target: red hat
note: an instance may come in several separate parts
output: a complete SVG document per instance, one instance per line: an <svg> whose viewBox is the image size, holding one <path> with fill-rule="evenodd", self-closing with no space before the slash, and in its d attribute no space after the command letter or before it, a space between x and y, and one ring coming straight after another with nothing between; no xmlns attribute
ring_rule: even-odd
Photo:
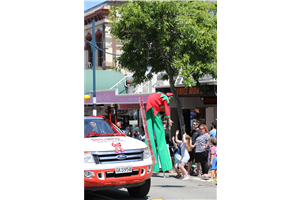
<svg viewBox="0 0 300 200"><path fill-rule="evenodd" d="M174 97L173 93L166 93L166 95L172 99L173 99L173 95Z"/></svg>

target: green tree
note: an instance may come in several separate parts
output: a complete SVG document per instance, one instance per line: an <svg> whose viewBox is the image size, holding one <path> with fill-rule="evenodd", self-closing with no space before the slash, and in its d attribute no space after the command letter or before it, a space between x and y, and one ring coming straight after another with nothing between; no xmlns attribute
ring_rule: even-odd
<svg viewBox="0 0 300 200"><path fill-rule="evenodd" d="M117 58L118 64L118 69L123 68L134 72L133 79L133 86L152 79L154 73L165 71L168 74L162 78L169 81L171 90L176 100L181 132L183 134L185 131L185 126L182 114L182 106L176 93L173 79L180 75L183 77L183 84L186 88L196 85L199 89L200 85L199 80L205 75L210 75L217 79L217 1L205 1L126 1L121 5L112 7L110 15L110 20L112 24L111 34L123 43L121 56ZM145 73L150 65L151 67L150 73Z"/></svg>

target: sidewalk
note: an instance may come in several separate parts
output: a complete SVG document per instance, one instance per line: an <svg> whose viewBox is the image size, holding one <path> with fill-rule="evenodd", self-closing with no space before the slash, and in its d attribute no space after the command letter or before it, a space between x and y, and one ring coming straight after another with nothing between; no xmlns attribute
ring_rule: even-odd
<svg viewBox="0 0 300 200"><path fill-rule="evenodd" d="M189 175L190 180L186 180L189 181L199 183L207 185L217 185L217 182L208 182L205 180L209 180L211 176L211 170L208 171L208 176L209 178L208 179L200 178L196 176L193 176ZM172 178L176 179L175 177L177 174L174 168L170 170L168 171L170 172L164 172L166 173L160 172L153 172L152 176L155 177L161 177L163 178L165 174L165 178Z"/></svg>

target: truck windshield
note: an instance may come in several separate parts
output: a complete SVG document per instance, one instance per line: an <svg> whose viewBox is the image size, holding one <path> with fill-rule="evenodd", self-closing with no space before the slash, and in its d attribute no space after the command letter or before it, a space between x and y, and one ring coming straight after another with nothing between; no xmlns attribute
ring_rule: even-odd
<svg viewBox="0 0 300 200"><path fill-rule="evenodd" d="M92 136L98 136L96 134L104 134L102 135L105 136L106 134L110 134L115 133L114 131L109 124L109 123L102 119L84 119L84 137L88 136L89 133L97 133L95 134L90 134Z"/></svg>

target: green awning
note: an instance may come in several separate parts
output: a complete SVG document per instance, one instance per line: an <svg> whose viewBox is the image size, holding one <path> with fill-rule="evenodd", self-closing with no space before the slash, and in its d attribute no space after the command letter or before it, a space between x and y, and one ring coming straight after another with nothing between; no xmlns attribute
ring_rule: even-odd
<svg viewBox="0 0 300 200"><path fill-rule="evenodd" d="M123 78L124 78L124 74L120 72L108 70L96 70L96 91L99 90L108 90ZM92 91L93 91L93 70L84 70L84 93L86 93ZM126 94L124 83L124 81L122 81L122 82L113 88L114 89L118 89L119 94Z"/></svg>

